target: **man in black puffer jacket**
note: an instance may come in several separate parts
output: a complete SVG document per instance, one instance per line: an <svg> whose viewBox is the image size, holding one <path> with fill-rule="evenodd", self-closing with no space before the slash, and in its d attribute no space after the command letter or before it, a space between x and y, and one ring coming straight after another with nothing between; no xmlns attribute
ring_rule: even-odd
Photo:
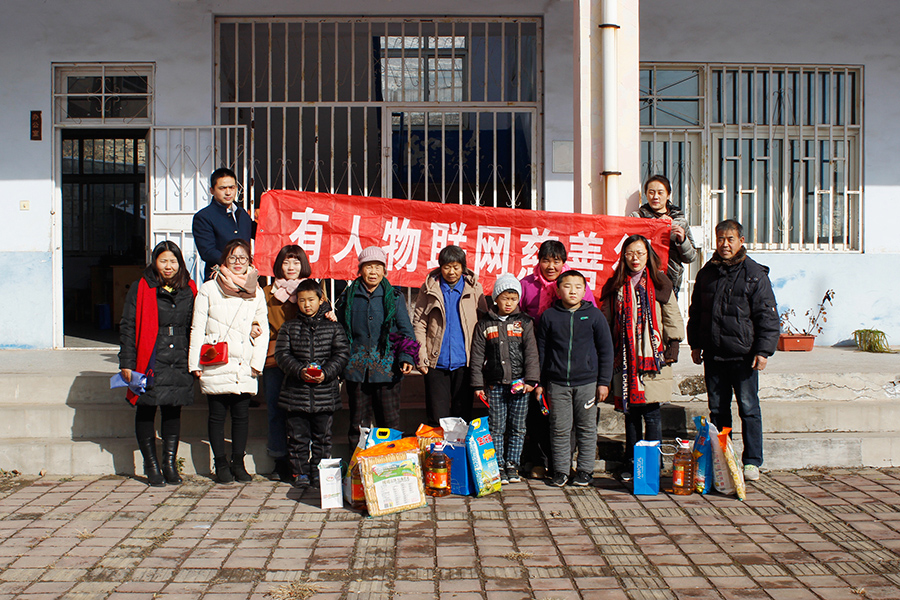
<svg viewBox="0 0 900 600"><path fill-rule="evenodd" d="M322 458L330 458L333 415L341 406L339 378L350 357L350 345L341 325L326 318L329 306L323 302L324 294L316 280L308 279L300 283L296 289L298 316L286 322L280 330L276 342L275 359L285 375L279 398L279 407L285 410L288 440L288 452L297 485L318 484L318 465Z"/></svg>
<svg viewBox="0 0 900 600"><path fill-rule="evenodd" d="M758 372L764 370L768 357L775 353L780 330L776 302L766 267L758 264L747 256L740 222L728 219L716 225L716 253L698 273L691 298L687 334L694 363L704 363L705 376L711 421L719 429L732 426L731 398L733 392L737 399L742 427L744 475L747 480L757 480L763 460L762 424L758 393Z"/></svg>

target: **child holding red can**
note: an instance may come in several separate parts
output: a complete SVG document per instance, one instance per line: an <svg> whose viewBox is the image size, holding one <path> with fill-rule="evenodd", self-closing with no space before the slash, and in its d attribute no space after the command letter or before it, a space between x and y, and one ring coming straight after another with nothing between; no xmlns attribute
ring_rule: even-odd
<svg viewBox="0 0 900 600"><path fill-rule="evenodd" d="M286 413L287 445L295 485L318 485L318 465L322 458L331 458L333 413L341 407L340 390L338 379L349 359L350 345L342 326L326 318L330 306L323 302L324 293L320 285L312 278L301 282L296 289L298 312L297 317L286 322L280 330L276 342L275 359L285 375L278 404Z"/></svg>

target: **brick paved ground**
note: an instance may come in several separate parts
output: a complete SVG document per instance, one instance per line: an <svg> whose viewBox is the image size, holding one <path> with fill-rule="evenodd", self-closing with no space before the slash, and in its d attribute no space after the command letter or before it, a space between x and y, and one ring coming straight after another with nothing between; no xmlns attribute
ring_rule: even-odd
<svg viewBox="0 0 900 600"><path fill-rule="evenodd" d="M303 591L315 591L313 598L372 599L606 599L851 600L900 597L900 469L768 474L749 488L747 502L719 496L635 498L613 479L596 479L594 487L554 489L535 481L512 485L484 499L449 497L429 501L427 508L372 520L344 508L321 512L315 495L263 480L246 485L214 486L207 478L193 477L180 487L150 488L138 481L118 477L2 481L0 489L0 598L207 599L214 600L281 597L295 581L294 599Z"/></svg>

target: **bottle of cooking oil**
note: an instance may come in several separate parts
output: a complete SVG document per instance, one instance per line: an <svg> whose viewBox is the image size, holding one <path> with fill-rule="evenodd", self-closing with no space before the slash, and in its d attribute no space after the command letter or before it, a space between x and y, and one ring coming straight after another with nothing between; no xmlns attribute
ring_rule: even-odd
<svg viewBox="0 0 900 600"><path fill-rule="evenodd" d="M673 491L675 495L690 495L693 490L693 470L694 460L689 441L677 439L679 446L673 461Z"/></svg>
<svg viewBox="0 0 900 600"><path fill-rule="evenodd" d="M450 492L450 476L451 460L443 451L443 444L437 443L428 454L425 463L425 494L432 496L439 497L448 495Z"/></svg>

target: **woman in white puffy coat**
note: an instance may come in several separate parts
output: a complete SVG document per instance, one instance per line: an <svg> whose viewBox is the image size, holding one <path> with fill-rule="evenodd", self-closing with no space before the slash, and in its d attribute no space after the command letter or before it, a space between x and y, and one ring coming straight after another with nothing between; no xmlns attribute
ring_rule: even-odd
<svg viewBox="0 0 900 600"><path fill-rule="evenodd" d="M201 389L207 396L209 408L208 431L213 454L217 482L229 483L235 480L246 482L252 479L243 464L249 429L249 408L251 399L258 391L258 378L263 370L267 351L268 339L259 335L267 328L267 310L264 293L257 283L258 273L252 265L249 243L240 239L234 239L225 246L220 266L215 268L212 279L201 286L194 304L188 364L189 369L200 381ZM227 363L201 365L201 354L214 354L200 351L203 344L227 343ZM230 409L232 422L232 454L230 465L225 452L225 418Z"/></svg>

